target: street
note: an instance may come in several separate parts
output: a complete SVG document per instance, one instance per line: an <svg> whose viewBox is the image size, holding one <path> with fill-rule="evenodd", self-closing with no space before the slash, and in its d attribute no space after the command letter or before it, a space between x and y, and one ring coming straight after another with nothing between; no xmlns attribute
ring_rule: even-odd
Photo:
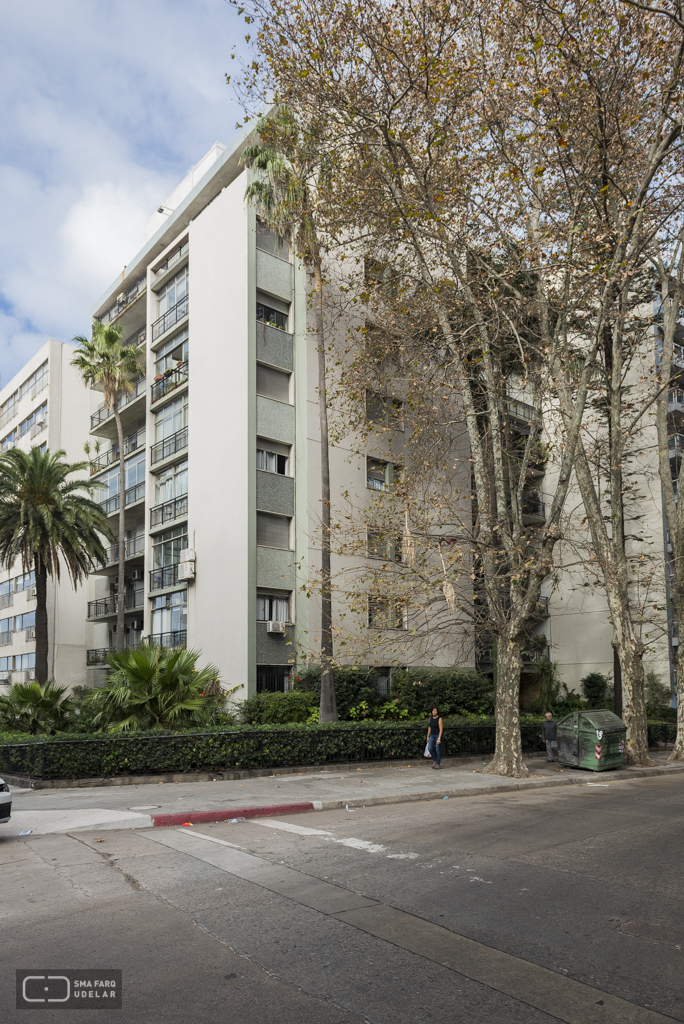
<svg viewBox="0 0 684 1024"><path fill-rule="evenodd" d="M684 1020L681 979L684 887L679 870L684 833L683 776L615 780L587 773L584 784L560 788L292 815L186 828L128 828L21 836L12 822L0 831L2 886L1 1008L5 1021L24 1019L14 1007L14 971L18 968L121 968L124 987L122 1020L136 1024L160 1021L343 1022L445 1022L522 1024ZM49 1019L64 1020L57 1010L46 1010Z"/></svg>

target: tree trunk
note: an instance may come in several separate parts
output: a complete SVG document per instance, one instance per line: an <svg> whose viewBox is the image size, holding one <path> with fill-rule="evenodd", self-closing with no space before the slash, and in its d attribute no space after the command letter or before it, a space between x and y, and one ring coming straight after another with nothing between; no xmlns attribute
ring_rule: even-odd
<svg viewBox="0 0 684 1024"><path fill-rule="evenodd" d="M496 747L493 758L483 771L490 774L521 778L529 777L529 773L523 759L520 729L519 698L522 661L519 644L512 641L509 636L499 635L497 643Z"/></svg>
<svg viewBox="0 0 684 1024"><path fill-rule="evenodd" d="M125 457L123 432L117 398L113 407L119 447L119 472L120 476L119 493L118 558L118 585L115 650L123 650L125 640L124 613L125 585Z"/></svg>
<svg viewBox="0 0 684 1024"><path fill-rule="evenodd" d="M36 659L35 672L37 682L43 687L47 681L48 675L48 637L47 594L47 570L36 554L35 561L36 609L35 618L36 650Z"/></svg>
<svg viewBox="0 0 684 1024"><path fill-rule="evenodd" d="M648 755L648 740L644 688L644 671L643 660L644 646L631 629L631 621L619 622L619 609L615 606L610 608L616 627L616 645L620 666L622 698L622 718L627 727L625 750L625 765L650 765L654 763Z"/></svg>
<svg viewBox="0 0 684 1024"><path fill-rule="evenodd" d="M337 721L333 660L331 562L331 537L330 533L331 513L328 414L326 386L326 357L323 324L323 290L320 257L314 260L318 345L318 379L320 435L321 487L322 508L321 512L322 530L321 553L321 685L319 722L332 722Z"/></svg>
<svg viewBox="0 0 684 1024"><path fill-rule="evenodd" d="M681 656L681 646L677 646L675 650L675 667L677 687L677 734L675 744L668 760L674 761L684 761L684 657ZM684 619L678 619L679 622L684 622Z"/></svg>
<svg viewBox="0 0 684 1024"><path fill-rule="evenodd" d="M620 661L616 644L614 641L613 646L613 659L614 695L614 713L620 718L622 718L623 709L622 690L622 677Z"/></svg>

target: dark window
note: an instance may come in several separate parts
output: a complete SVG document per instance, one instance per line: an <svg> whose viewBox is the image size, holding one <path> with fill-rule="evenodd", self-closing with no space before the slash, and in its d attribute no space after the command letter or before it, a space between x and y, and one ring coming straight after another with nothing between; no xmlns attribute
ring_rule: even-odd
<svg viewBox="0 0 684 1024"><path fill-rule="evenodd" d="M290 403L290 374L266 365L257 363L257 394L270 399L284 403Z"/></svg>
<svg viewBox="0 0 684 1024"><path fill-rule="evenodd" d="M283 330L287 330L288 315L285 313L261 302L257 302L256 307L256 314L257 320L261 321L270 326Z"/></svg>
<svg viewBox="0 0 684 1024"><path fill-rule="evenodd" d="M292 670L291 665L257 665L257 692L283 692L289 689Z"/></svg>
<svg viewBox="0 0 684 1024"><path fill-rule="evenodd" d="M257 512L257 545L290 550L290 518L265 512Z"/></svg>

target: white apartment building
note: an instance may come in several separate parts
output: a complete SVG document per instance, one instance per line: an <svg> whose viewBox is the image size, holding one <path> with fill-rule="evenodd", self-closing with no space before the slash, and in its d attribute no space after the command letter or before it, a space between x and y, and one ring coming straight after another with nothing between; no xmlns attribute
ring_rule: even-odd
<svg viewBox="0 0 684 1024"><path fill-rule="evenodd" d="M27 451L36 445L55 451L64 448L68 462L83 461L84 425L88 413L89 397L77 372L70 366L74 351L73 346L50 339L26 364L0 392L0 446L3 452L15 447ZM5 684L33 679L35 675L35 581L33 572L25 572L20 564L15 564L10 570L0 569L0 682ZM85 684L85 636L83 624L87 598L87 586L74 589L65 570L58 584L48 577L47 598L49 640L48 657L48 676L58 684L71 687Z"/></svg>

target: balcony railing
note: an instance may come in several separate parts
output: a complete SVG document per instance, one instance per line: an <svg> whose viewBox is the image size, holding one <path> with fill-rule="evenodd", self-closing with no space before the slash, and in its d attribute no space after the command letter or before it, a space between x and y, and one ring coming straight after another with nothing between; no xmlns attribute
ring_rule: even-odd
<svg viewBox="0 0 684 1024"><path fill-rule="evenodd" d="M30 429L30 436L32 439L47 429L47 418L43 418L32 425Z"/></svg>
<svg viewBox="0 0 684 1024"><path fill-rule="evenodd" d="M670 456L674 456L681 455L684 450L684 434L675 433L668 438L668 445Z"/></svg>
<svg viewBox="0 0 684 1024"><path fill-rule="evenodd" d="M188 506L188 499L186 494L182 496L154 507L150 511L150 526L153 527L178 518L187 514Z"/></svg>
<svg viewBox="0 0 684 1024"><path fill-rule="evenodd" d="M152 326L152 341L154 341L172 327L189 312L189 296L186 296L155 321Z"/></svg>
<svg viewBox="0 0 684 1024"><path fill-rule="evenodd" d="M0 635L0 646L6 646L11 644L13 635L12 632L2 632Z"/></svg>
<svg viewBox="0 0 684 1024"><path fill-rule="evenodd" d="M0 609L3 609L12 606L13 602L13 593L6 593L1 595L0 596Z"/></svg>
<svg viewBox="0 0 684 1024"><path fill-rule="evenodd" d="M30 399L33 400L48 386L49 378L48 373L44 373L40 379L35 382L31 389L30 395Z"/></svg>
<svg viewBox="0 0 684 1024"><path fill-rule="evenodd" d="M117 297L116 302L99 317L99 322L103 324L107 324L117 317L127 306L145 290L146 286L146 275L142 275L125 293Z"/></svg>
<svg viewBox="0 0 684 1024"><path fill-rule="evenodd" d="M169 647L182 647L186 646L187 640L187 630L178 630L169 632L149 635L145 639L150 645Z"/></svg>
<svg viewBox="0 0 684 1024"><path fill-rule="evenodd" d="M531 421L535 416L535 408L527 403L509 398L505 402L505 406L508 413L515 418L524 420L527 422Z"/></svg>
<svg viewBox="0 0 684 1024"><path fill-rule="evenodd" d="M676 388L669 391L668 398L668 403L671 405L684 405L684 390Z"/></svg>
<svg viewBox="0 0 684 1024"><path fill-rule="evenodd" d="M521 655L523 664L528 664L535 663L541 660L550 658L550 650L549 646L529 648L521 651ZM493 664L493 647L479 648L476 653L476 660L482 664Z"/></svg>
<svg viewBox="0 0 684 1024"><path fill-rule="evenodd" d="M684 367L684 346L674 343L673 348L673 362L682 367Z"/></svg>
<svg viewBox="0 0 684 1024"><path fill-rule="evenodd" d="M155 272L155 277L158 278L168 270L178 263L187 253L189 248L189 244L186 240L181 246L168 256L166 260Z"/></svg>
<svg viewBox="0 0 684 1024"><path fill-rule="evenodd" d="M151 396L150 400L152 404L158 401L166 395L188 381L188 360L174 368L166 371L151 387Z"/></svg>
<svg viewBox="0 0 684 1024"><path fill-rule="evenodd" d="M161 589L172 586L178 583L178 571L180 563L176 563L171 565L150 570L150 591Z"/></svg>
<svg viewBox="0 0 684 1024"><path fill-rule="evenodd" d="M113 647L106 647L106 648L86 650L86 662L87 666L107 665L107 656L113 653L117 650ZM141 635L139 639L133 643L128 643L124 645L124 650L129 650L138 646L142 639Z"/></svg>
<svg viewBox="0 0 684 1024"><path fill-rule="evenodd" d="M125 557L128 559L138 556L143 556L145 548L145 537L141 536L125 541ZM107 552L107 566L119 561L119 546L117 542L109 548Z"/></svg>
<svg viewBox="0 0 684 1024"><path fill-rule="evenodd" d="M100 472L115 462L119 460L119 450L118 443L107 451L97 456L90 466L90 471L91 475ZM124 439L124 454L125 456L144 447L145 443L145 430L144 428Z"/></svg>
<svg viewBox="0 0 684 1024"><path fill-rule="evenodd" d="M125 490L125 507L143 499L145 495L145 481ZM106 515L110 515L120 509L120 494L116 494L99 503Z"/></svg>
<svg viewBox="0 0 684 1024"><path fill-rule="evenodd" d="M146 381L145 377L141 377L133 386L133 390L121 393L118 397L118 406L120 411L140 396L145 393L146 387ZM113 415L113 409L102 406L96 412L91 415L91 429L94 429Z"/></svg>
<svg viewBox="0 0 684 1024"><path fill-rule="evenodd" d="M116 614L118 610L118 597L109 597L88 602L88 618L97 618L106 616ZM128 611L138 609L144 606L144 590L140 588L134 591L130 591L124 595L124 610Z"/></svg>
<svg viewBox="0 0 684 1024"><path fill-rule="evenodd" d="M182 450L188 446L188 427L184 427L169 437L164 439L151 447L150 464L152 465Z"/></svg>
<svg viewBox="0 0 684 1024"><path fill-rule="evenodd" d="M124 343L127 346L138 347L146 340L147 334L147 328L146 324L144 324L138 328L137 331L127 337Z"/></svg>

